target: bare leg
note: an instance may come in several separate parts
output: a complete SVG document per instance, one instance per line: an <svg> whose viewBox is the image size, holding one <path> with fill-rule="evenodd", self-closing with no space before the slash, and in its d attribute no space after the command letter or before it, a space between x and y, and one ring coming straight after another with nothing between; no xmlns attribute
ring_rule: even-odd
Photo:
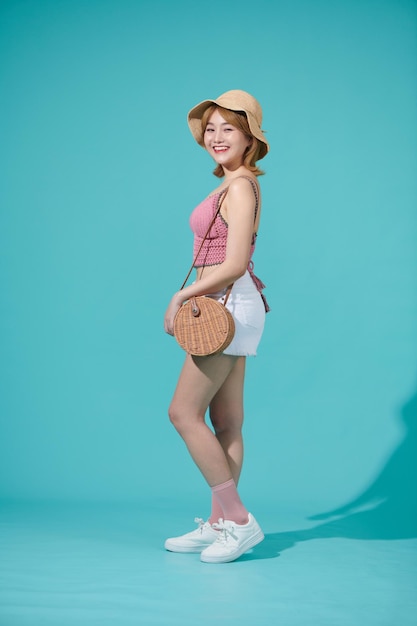
<svg viewBox="0 0 417 626"><path fill-rule="evenodd" d="M213 508L209 523L205 523L197 530L180 537L168 539L164 545L168 550L180 552L201 551L202 562L217 563L233 561L263 539L264 535L256 520L247 510L241 501L236 488L243 460L243 447L241 429L243 421L243 387L245 358L226 355L217 355L212 357L191 358L187 355L169 411L170 419L185 442L192 457L212 489L213 502L217 499L217 507ZM205 421L205 415L209 405L214 434ZM210 526L215 520L215 513L224 519L216 527Z"/></svg>
<svg viewBox="0 0 417 626"><path fill-rule="evenodd" d="M239 356L232 370L210 404L210 418L217 438L224 451L236 485L238 484L243 460L243 442L242 435L243 413L243 389L246 358ZM226 516L213 493L209 520L211 524Z"/></svg>
<svg viewBox="0 0 417 626"><path fill-rule="evenodd" d="M238 357L220 354L207 357L192 357L187 355L169 410L169 414L171 421L184 440L193 459L211 487L225 482L232 478L233 474L222 446L217 438L205 422L205 414L212 400L228 377L237 361Z"/></svg>
<svg viewBox="0 0 417 626"><path fill-rule="evenodd" d="M245 357L238 357L236 363L228 376L210 404L210 418L217 438L224 451L236 485L238 484L243 461L243 446L242 429L244 413L243 408L243 390L246 360Z"/></svg>

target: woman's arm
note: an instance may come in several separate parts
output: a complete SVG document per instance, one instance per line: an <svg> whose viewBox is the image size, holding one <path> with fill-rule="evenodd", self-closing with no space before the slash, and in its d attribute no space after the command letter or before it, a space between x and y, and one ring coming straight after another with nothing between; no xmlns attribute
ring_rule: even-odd
<svg viewBox="0 0 417 626"><path fill-rule="evenodd" d="M165 329L169 334L173 334L173 321L176 313L183 302L195 296L218 292L228 286L244 274L248 265L250 254L250 250L254 227L254 214L256 202L252 187L249 181L243 178L238 178L231 182L228 189L226 210L227 214L228 231L226 253L226 257L224 262L212 269L212 271L194 283L175 293L165 314Z"/></svg>

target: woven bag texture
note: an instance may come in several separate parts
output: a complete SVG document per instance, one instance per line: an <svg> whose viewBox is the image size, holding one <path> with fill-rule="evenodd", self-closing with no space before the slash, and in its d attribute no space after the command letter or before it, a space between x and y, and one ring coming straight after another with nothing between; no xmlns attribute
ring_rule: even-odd
<svg viewBox="0 0 417 626"><path fill-rule="evenodd" d="M197 356L206 356L219 353L226 349L233 339L235 328L233 317L228 309L222 304L212 298L202 296L198 296L184 303L178 311L174 321L174 335L178 343L187 353ZM192 313L196 305L198 309L198 315Z"/></svg>

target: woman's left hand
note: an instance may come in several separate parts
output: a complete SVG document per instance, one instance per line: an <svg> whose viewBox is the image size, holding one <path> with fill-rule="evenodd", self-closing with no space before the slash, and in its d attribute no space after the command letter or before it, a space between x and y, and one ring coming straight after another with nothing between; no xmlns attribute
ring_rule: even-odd
<svg viewBox="0 0 417 626"><path fill-rule="evenodd" d="M174 320L177 312L182 305L183 299L177 292L172 298L167 309L165 313L164 322L164 328L166 333L173 335L174 333Z"/></svg>

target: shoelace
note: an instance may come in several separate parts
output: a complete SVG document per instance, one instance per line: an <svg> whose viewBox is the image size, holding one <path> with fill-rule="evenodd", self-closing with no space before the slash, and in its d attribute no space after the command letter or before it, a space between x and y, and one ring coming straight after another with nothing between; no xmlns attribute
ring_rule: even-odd
<svg viewBox="0 0 417 626"><path fill-rule="evenodd" d="M215 542L223 543L227 543L229 536L234 539L238 539L234 533L234 526L225 526L224 521L221 517L217 523L213 523L212 526L216 531L219 531L219 534Z"/></svg>
<svg viewBox="0 0 417 626"><path fill-rule="evenodd" d="M198 524L199 525L197 529L196 530L201 532L202 533L206 522L205 521L205 520L201 518L195 517L194 522Z"/></svg>

